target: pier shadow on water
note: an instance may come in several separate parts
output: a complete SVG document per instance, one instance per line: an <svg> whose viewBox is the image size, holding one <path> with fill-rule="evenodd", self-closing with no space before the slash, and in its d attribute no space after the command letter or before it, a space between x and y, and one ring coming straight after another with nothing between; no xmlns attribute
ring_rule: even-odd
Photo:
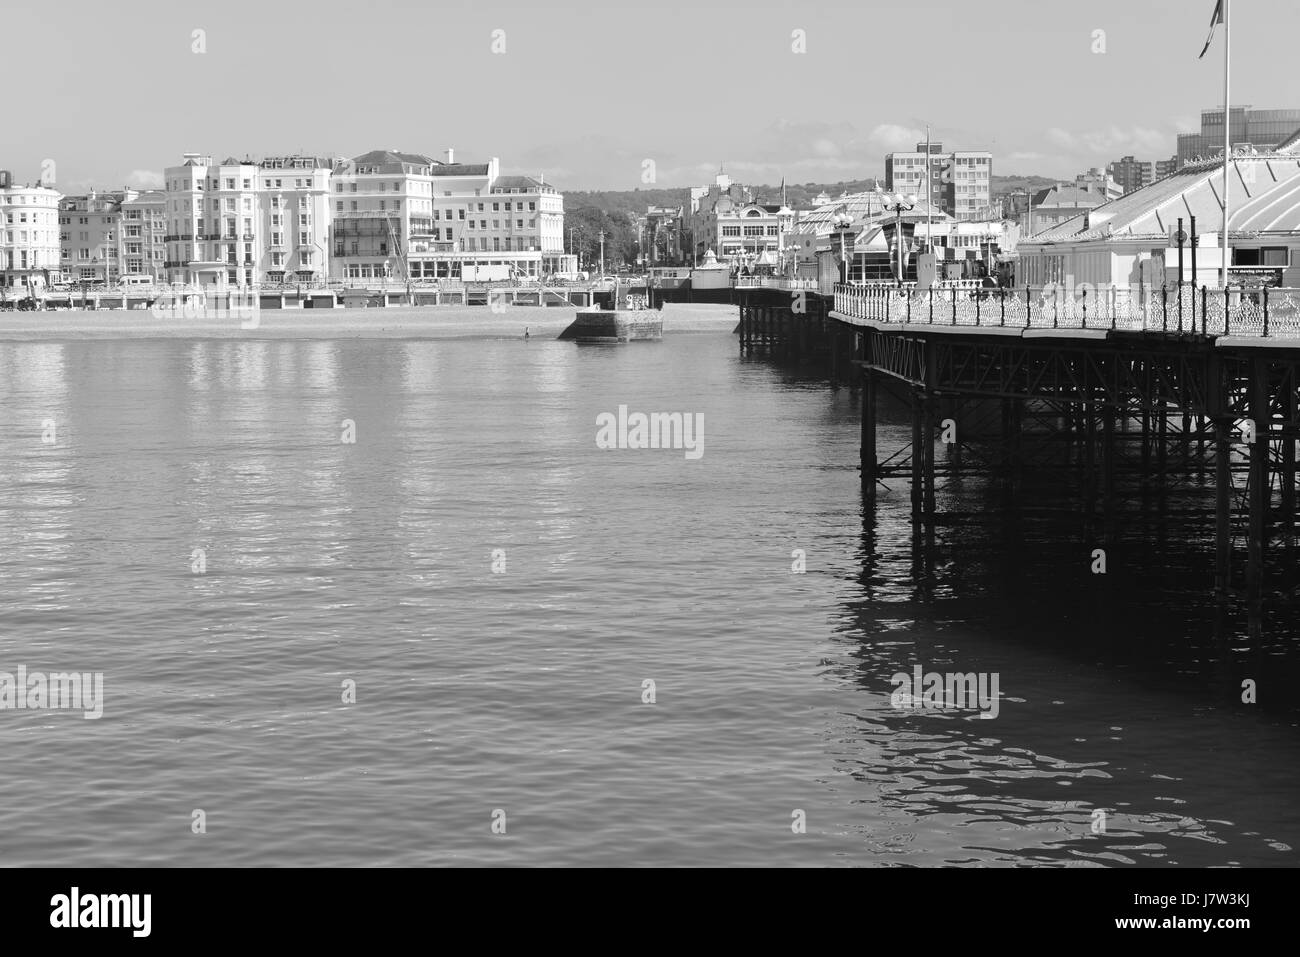
<svg viewBox="0 0 1300 957"><path fill-rule="evenodd" d="M913 521L907 477L893 474L862 498L858 599L844 603L837 630L843 650L828 672L868 693L869 705L851 718L839 745L843 769L872 790L889 825L870 838L878 851L907 863L1047 863L1082 865L1295 865L1300 822L1291 805L1298 776L1282 755L1294 754L1300 707L1300 648L1294 603L1273 601L1253 638L1243 608L1214 596L1213 474L1203 481L1194 473L1166 483L1123 478L1110 509L1097 509L1078 468L1028 468L1018 475L1014 494L1003 476L956 471L937 481L934 522ZM978 706L927 708L919 698L892 696L891 677L926 672L997 676L1000 696L995 715L981 716ZM911 436L910 412L902 402L884 399L877 419L881 460L905 450ZM978 448L940 448L935 457L940 467ZM1294 557L1280 547L1267 558L1280 572ZM918 855L918 824L925 828L925 852Z"/></svg>

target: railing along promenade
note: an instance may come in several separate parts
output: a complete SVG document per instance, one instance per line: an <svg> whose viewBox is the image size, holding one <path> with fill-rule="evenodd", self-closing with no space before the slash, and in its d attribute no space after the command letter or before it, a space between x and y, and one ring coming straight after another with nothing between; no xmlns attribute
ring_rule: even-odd
<svg viewBox="0 0 1300 957"><path fill-rule="evenodd" d="M1300 340L1300 288L1230 287L1226 290L1189 286L1138 289L1051 286L1020 288L917 288L911 285L835 284L833 311L849 322L1034 330L1091 330Z"/></svg>

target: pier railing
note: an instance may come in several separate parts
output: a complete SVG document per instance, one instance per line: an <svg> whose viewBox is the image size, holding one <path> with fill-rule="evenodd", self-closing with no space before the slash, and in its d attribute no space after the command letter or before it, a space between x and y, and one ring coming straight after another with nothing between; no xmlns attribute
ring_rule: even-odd
<svg viewBox="0 0 1300 957"><path fill-rule="evenodd" d="M917 288L913 286L837 284L834 290L834 308L843 318L873 322L945 326L1156 332L1183 335L1300 338L1300 288L1230 287L1226 290L1191 286L1123 288L1054 286L1021 288Z"/></svg>

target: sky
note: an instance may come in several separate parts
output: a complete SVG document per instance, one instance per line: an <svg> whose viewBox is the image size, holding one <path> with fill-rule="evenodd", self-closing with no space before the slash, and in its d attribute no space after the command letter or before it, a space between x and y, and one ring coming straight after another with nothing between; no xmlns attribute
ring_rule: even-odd
<svg viewBox="0 0 1300 957"><path fill-rule="evenodd" d="M195 2L191 0L66 1L58 4L8 4L0 33L0 68L9 92L0 159L18 182L33 182L50 169L61 192L153 185L186 151L243 158L298 153L335 157L385 148L442 156L450 146L461 163L500 157L502 172L537 175L565 190L688 186L711 182L721 166L737 181L758 184L828 182L882 176L885 152L913 148L928 124L945 148L991 150L996 174L1037 174L1062 179L1129 154L1152 161L1173 155L1176 133L1197 131L1200 111L1222 104L1223 28L1204 60L1197 59L1208 32L1214 0L834 0L773 0L449 2L430 0ZM1232 0L1232 101L1261 108L1300 107L1300 72L1293 67L1300 12L1298 0Z"/></svg>

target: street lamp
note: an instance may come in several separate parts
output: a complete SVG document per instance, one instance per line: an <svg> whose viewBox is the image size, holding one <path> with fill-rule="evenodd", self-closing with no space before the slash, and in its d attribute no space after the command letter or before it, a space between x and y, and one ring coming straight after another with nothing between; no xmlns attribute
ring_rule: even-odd
<svg viewBox="0 0 1300 957"><path fill-rule="evenodd" d="M913 209L917 204L918 198L915 194L885 193L878 188L877 193L882 197L884 210L891 210L895 213L896 221L896 245L898 250L897 271L897 280L900 286L904 282L906 249L903 242L902 223L902 213Z"/></svg>
<svg viewBox="0 0 1300 957"><path fill-rule="evenodd" d="M841 274L840 281L845 284L848 282L849 268L848 237L853 233L854 218L846 212L841 212L834 215L831 221L833 230L839 239L839 255Z"/></svg>

